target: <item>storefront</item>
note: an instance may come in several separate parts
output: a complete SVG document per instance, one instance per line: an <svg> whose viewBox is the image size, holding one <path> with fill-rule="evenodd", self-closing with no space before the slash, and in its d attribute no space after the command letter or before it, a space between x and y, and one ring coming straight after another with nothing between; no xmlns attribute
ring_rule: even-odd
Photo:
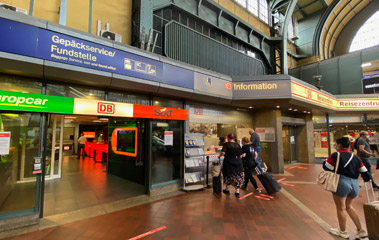
<svg viewBox="0 0 379 240"><path fill-rule="evenodd" d="M77 146L65 143L63 135L74 136L72 140L76 140L80 130L71 130L67 133L68 128L75 129L70 122L73 118L96 117L100 119L106 119L106 135L101 143L85 143L96 149L91 161L107 161L106 173L115 175L140 185L145 189L145 194L149 194L155 188L170 184L183 178L182 173L183 151L182 142L184 121L188 119L188 114L187 110L175 108L85 99L9 91L0 91L0 127L1 155L0 169L1 181L1 198L0 219L4 219L27 215L42 215L43 211L44 189L45 180L52 178L60 178L62 156L66 149L71 149L73 153L77 153ZM168 144L164 141L167 132L173 133L173 141ZM106 156L100 154L100 147ZM93 154L88 151L88 155Z"/></svg>

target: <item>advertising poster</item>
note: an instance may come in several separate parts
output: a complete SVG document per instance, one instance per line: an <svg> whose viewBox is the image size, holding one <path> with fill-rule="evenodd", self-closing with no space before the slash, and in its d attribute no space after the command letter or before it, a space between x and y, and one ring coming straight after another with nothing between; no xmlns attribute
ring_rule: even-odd
<svg viewBox="0 0 379 240"><path fill-rule="evenodd" d="M7 155L9 154L10 142L11 132L0 132L0 155Z"/></svg>

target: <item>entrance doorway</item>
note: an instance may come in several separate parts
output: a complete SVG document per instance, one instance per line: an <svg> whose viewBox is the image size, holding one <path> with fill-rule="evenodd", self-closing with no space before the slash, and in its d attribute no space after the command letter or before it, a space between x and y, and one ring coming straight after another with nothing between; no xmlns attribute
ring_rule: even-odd
<svg viewBox="0 0 379 240"><path fill-rule="evenodd" d="M295 163L298 162L298 130L296 126L297 125L283 125L283 153L284 163L289 164Z"/></svg>
<svg viewBox="0 0 379 240"><path fill-rule="evenodd" d="M145 184L134 180L133 176L129 176L135 171L129 171L125 168L117 169L123 174L116 174L109 170L109 157L114 155L111 146L111 139L115 123L115 119L109 119L105 117L73 115L50 115L49 120L46 147L46 167L44 201L44 216L48 216L72 211L140 195L145 193ZM87 140L82 154L78 155L79 146L78 139L83 132ZM143 150L138 155L138 160L133 163L144 171L145 164ZM144 131L140 131L144 134L138 136L141 141L145 141ZM128 127L128 125L119 124L119 127ZM122 123L130 122L126 117Z"/></svg>

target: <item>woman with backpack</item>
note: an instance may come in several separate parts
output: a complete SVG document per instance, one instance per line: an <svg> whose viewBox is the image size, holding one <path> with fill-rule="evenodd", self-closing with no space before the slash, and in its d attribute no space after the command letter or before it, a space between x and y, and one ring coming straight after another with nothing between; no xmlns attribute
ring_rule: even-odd
<svg viewBox="0 0 379 240"><path fill-rule="evenodd" d="M256 159L257 157L257 153L252 146L252 144L247 137L243 137L245 138L242 138L242 145L243 143L242 150L242 159L244 171L244 186L241 188L244 190L248 190L247 186L249 181L250 179L250 181L254 187L256 193L260 193L261 192L259 188L258 187L257 183L253 176L253 171L257 165Z"/></svg>

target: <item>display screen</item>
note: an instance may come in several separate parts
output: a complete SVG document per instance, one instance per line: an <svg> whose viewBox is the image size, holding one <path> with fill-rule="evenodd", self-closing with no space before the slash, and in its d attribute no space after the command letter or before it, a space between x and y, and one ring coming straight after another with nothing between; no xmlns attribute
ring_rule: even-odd
<svg viewBox="0 0 379 240"><path fill-rule="evenodd" d="M134 130L121 130L117 131L117 151L123 152L134 153L136 152L135 141L136 143L136 131Z"/></svg>

